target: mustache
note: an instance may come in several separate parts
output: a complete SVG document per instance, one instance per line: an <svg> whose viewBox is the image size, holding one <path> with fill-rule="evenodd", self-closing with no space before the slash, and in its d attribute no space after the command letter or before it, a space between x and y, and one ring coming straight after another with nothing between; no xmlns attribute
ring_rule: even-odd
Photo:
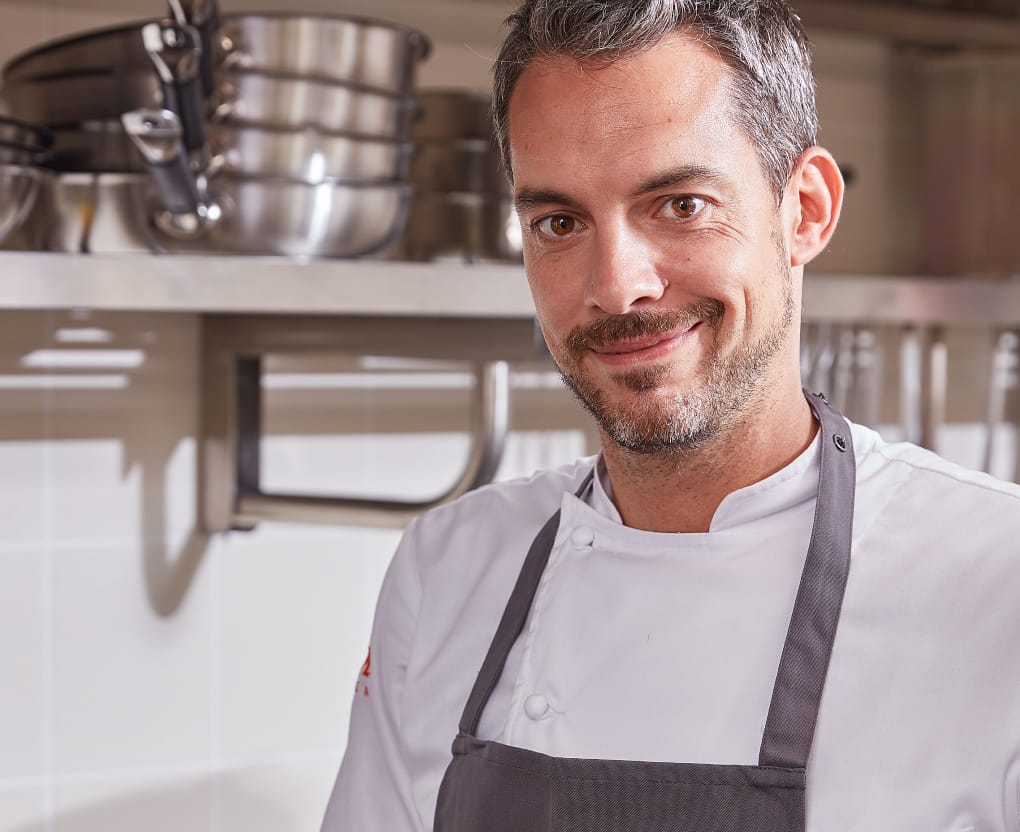
<svg viewBox="0 0 1020 832"><path fill-rule="evenodd" d="M567 337L566 344L569 353L576 359L580 359L588 349L603 347L626 341L658 336L677 330L687 329L698 321L703 321L713 328L717 328L725 312L721 301L706 299L683 308L673 309L649 309L623 315L606 316L587 324L575 327Z"/></svg>

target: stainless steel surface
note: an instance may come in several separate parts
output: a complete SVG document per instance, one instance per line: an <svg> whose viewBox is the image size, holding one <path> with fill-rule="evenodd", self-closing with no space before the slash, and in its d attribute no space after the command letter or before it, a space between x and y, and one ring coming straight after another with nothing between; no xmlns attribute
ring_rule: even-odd
<svg viewBox="0 0 1020 832"><path fill-rule="evenodd" d="M112 173L65 173L55 175L46 181L32 210L26 219L23 230L26 247L45 251L75 253L99 252L117 254L160 251L160 246L149 219L156 209L157 195L148 175Z"/></svg>
<svg viewBox="0 0 1020 832"><path fill-rule="evenodd" d="M314 127L329 131L344 132L373 137L401 138L406 136L415 111L413 99L369 91L338 83L254 72L231 72L222 74L218 93L219 99L214 118L218 121L236 122L285 127Z"/></svg>
<svg viewBox="0 0 1020 832"><path fill-rule="evenodd" d="M165 164L174 160L183 150L181 125L175 113L168 110L140 110L124 113L121 118L124 129L131 141L149 164Z"/></svg>
<svg viewBox="0 0 1020 832"><path fill-rule="evenodd" d="M224 217L200 240L187 243L168 243L167 248L178 251L200 250L223 253L269 254L308 257L359 257L385 252L398 240L404 226L412 192L408 185L354 185L327 181L317 185L265 179L236 179L223 175L210 182L210 193L224 205Z"/></svg>
<svg viewBox="0 0 1020 832"><path fill-rule="evenodd" d="M424 191L450 192L458 191L510 196L511 190L498 153L489 142L478 140L461 140L446 142L424 142L417 144L411 168L411 178L417 187Z"/></svg>
<svg viewBox="0 0 1020 832"><path fill-rule="evenodd" d="M0 72L5 83L68 75L109 73L115 68L126 71L150 69L150 64L140 36L141 27L151 21L147 20L121 26L93 30L47 42L18 54L7 63Z"/></svg>
<svg viewBox="0 0 1020 832"><path fill-rule="evenodd" d="M38 169L28 166L0 164L0 244L12 232L22 225L32 208L45 174Z"/></svg>
<svg viewBox="0 0 1020 832"><path fill-rule="evenodd" d="M259 494L259 435L257 362L251 357L339 352L458 361L471 354L476 365L473 426L474 448L458 484L448 494L491 478L495 470L507 430L508 390L507 361L533 361L543 355L532 319L483 321L439 316L419 319L374 316L349 318L340 325L330 316L283 317L216 315L202 318L201 502L204 528L212 532L250 526L263 519L301 517L311 521L387 525L406 522L414 504L357 500L323 500L319 498L286 498Z"/></svg>
<svg viewBox="0 0 1020 832"><path fill-rule="evenodd" d="M64 174L57 177L49 198L38 203L26 221L28 245L46 251L109 253L140 252L279 255L302 257L358 257L384 253L400 238L411 196L409 185L351 185L329 181L316 186L277 180L239 179L224 174L210 183L210 194L222 208L222 217L208 226L195 239L178 239L153 227L162 207L155 187L148 174Z"/></svg>
<svg viewBox="0 0 1020 832"><path fill-rule="evenodd" d="M396 254L399 258L417 261L451 258L469 261L519 261L522 256L521 230L518 218L509 198L466 193L452 194L417 192L414 199L404 238Z"/></svg>
<svg viewBox="0 0 1020 832"><path fill-rule="evenodd" d="M420 111L413 128L413 138L417 141L429 141L459 139L492 140L493 128L489 111L491 98L486 94L461 91L437 90L422 90L417 97Z"/></svg>
<svg viewBox="0 0 1020 832"><path fill-rule="evenodd" d="M235 449L238 478L233 482L234 512L226 528L206 525L206 532L226 531L231 528L251 528L261 522L276 521L401 528L417 514L452 500L492 480L503 454L509 424L509 369L505 361L477 365L471 408L471 448L464 469L452 487L430 499L417 501L267 494L255 489L241 487L240 476L246 457L249 465L258 458L261 436L237 430ZM221 485L226 478L223 472L207 472L205 476L209 482L204 490L207 495L214 484ZM222 501L217 499L214 504L206 507L205 516L207 524L222 510ZM243 397L235 415L241 425L249 416L243 405L254 406L258 400L245 402ZM224 454L216 453L204 465L223 464ZM247 388L257 387L257 380L248 380ZM241 383L244 366L234 377Z"/></svg>
<svg viewBox="0 0 1020 832"><path fill-rule="evenodd" d="M992 466L998 444L997 438L1006 416L1006 403L1008 391L1016 386L1018 361L1017 349L1020 344L1020 337L1016 331L993 331L992 336L993 343L990 353L990 368L986 408L985 442L982 455L981 468L988 473L992 473ZM1016 478L1017 473L1015 467L1011 477Z"/></svg>
<svg viewBox="0 0 1020 832"><path fill-rule="evenodd" d="M333 16L288 15L289 14L224 15L221 30L221 41L224 51L224 66L307 76L356 84L367 88L405 95L413 90L417 63L427 55L430 47L428 39L421 32L375 21Z"/></svg>
<svg viewBox="0 0 1020 832"><path fill-rule="evenodd" d="M389 140L361 138L335 134L329 135L313 129L285 130L259 127L218 124L211 127L210 140L215 165L230 173L275 177L315 184L331 179L348 182L395 182L407 179L413 145Z"/></svg>
<svg viewBox="0 0 1020 832"><path fill-rule="evenodd" d="M11 112L24 119L53 127L65 127L85 122L115 120L128 110L162 106L163 97L159 80L152 67L143 67L137 70L88 74L59 75L43 79L19 80L5 83L3 93ZM137 30L134 34L141 40Z"/></svg>

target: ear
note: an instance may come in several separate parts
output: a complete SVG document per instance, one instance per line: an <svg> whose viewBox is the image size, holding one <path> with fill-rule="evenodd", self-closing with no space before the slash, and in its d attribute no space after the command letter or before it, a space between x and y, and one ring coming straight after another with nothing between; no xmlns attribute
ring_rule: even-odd
<svg viewBox="0 0 1020 832"><path fill-rule="evenodd" d="M785 201L791 214L791 234L789 252L792 266L804 265L812 260L825 249L835 230L841 210L844 190L844 183L837 163L829 152L819 147L810 147L802 154L787 185Z"/></svg>

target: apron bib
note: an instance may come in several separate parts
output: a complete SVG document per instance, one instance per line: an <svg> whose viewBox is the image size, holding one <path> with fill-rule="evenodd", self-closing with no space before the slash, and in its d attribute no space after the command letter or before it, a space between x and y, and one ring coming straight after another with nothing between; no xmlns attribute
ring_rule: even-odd
<svg viewBox="0 0 1020 832"><path fill-rule="evenodd" d="M779 667L757 766L560 758L475 738L481 715L501 675L511 649L522 631L559 528L558 510L534 539L466 706L453 745L453 759L446 772L438 796L434 832L806 832L805 807L807 764L849 569L856 470L849 424L821 396L808 395L808 401L820 425L821 443L819 485L810 543ZM577 494L581 496L592 482L592 471Z"/></svg>

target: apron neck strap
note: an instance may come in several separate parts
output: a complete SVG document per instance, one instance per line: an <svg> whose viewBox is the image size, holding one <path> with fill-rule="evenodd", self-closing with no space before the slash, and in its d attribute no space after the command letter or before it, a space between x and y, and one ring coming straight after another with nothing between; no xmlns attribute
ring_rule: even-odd
<svg viewBox="0 0 1020 832"><path fill-rule="evenodd" d="M778 672L762 742L759 761L761 766L806 769L849 571L856 476L856 467L851 432L847 422L822 396L805 394L820 427L819 482L813 526L807 555Z"/></svg>

